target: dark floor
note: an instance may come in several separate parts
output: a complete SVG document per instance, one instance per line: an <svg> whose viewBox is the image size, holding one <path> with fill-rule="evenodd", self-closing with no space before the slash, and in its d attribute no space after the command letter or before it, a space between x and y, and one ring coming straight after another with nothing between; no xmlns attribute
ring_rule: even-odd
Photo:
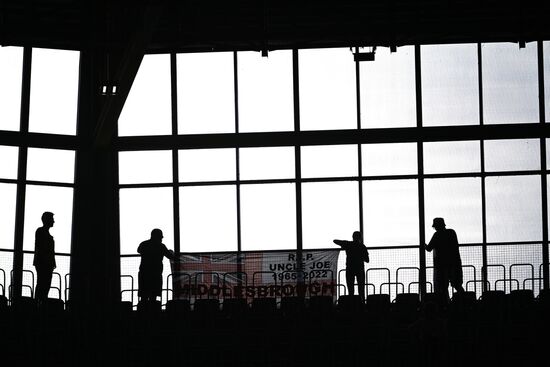
<svg viewBox="0 0 550 367"><path fill-rule="evenodd" d="M334 305L330 299L314 299L305 303L298 299L283 300L277 305L274 299L258 300L250 306L236 302L217 305L219 301L196 301L192 310L186 301L172 302L162 311L159 304L143 305L136 312L122 303L106 310L89 310L85 312L65 308L60 301L38 309L32 300L19 304L0 307L0 360L3 366L51 365L60 366L160 366L168 364L182 366L407 366L441 366L530 364L542 359L548 361L550 306L549 297L533 298L530 293L506 295L492 291L479 299L465 297L453 299L449 305L444 307L431 302L419 303L417 295L398 298L393 304L385 297L369 298L365 307L357 298L343 297Z"/></svg>

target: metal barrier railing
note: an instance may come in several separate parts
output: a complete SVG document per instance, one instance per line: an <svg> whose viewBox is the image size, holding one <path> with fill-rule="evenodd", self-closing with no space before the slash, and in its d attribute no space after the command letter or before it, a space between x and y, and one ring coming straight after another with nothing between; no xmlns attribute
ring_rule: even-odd
<svg viewBox="0 0 550 367"><path fill-rule="evenodd" d="M388 287L388 294L392 295L391 294L391 285L395 285L396 291L396 295L399 294L399 286L403 287L402 288L402 292L400 293L405 293L405 286L403 283L399 282L384 282L380 284L380 293L382 293L382 290L385 285L389 286Z"/></svg>
<svg viewBox="0 0 550 367"><path fill-rule="evenodd" d="M515 264L511 264L509 267L509 271L510 279L514 279L513 276L513 270L514 268L527 267L530 269L530 273L531 277L529 278L534 278L535 276L535 272L534 267L532 264L526 263L519 263ZM535 288L534 281L533 279L532 286L532 287L533 292ZM519 287L519 280L518 282L518 289ZM524 286L523 289L525 289Z"/></svg>
<svg viewBox="0 0 550 367"><path fill-rule="evenodd" d="M506 291L506 268L504 265L500 264L489 264L485 266L482 266L482 273L483 273L487 274L487 278L489 278L488 269L491 268L502 268L503 272L503 274L502 278L496 278L496 280L504 280L504 291ZM495 288L494 288L496 291L496 281L495 282Z"/></svg>
<svg viewBox="0 0 550 367"><path fill-rule="evenodd" d="M67 295L70 289L70 273L66 273L64 277L65 283L65 287L64 292L65 302L67 302L69 297Z"/></svg>
<svg viewBox="0 0 550 367"><path fill-rule="evenodd" d="M2 275L2 296L5 296L6 277L6 274L4 270L0 268L0 271Z"/></svg>
<svg viewBox="0 0 550 367"><path fill-rule="evenodd" d="M130 291L132 292L130 298L131 296L131 300L132 304L134 304L134 300L133 293L135 291L134 284L134 279L132 275L120 275L120 278L129 278L131 281L131 287L132 288L128 289L121 290L121 299L124 292Z"/></svg>
<svg viewBox="0 0 550 367"><path fill-rule="evenodd" d="M465 286L465 290L468 291L469 291L469 284L474 284L474 292L477 294L477 289L475 286L478 283L485 283L487 287L487 290L491 290L491 286L489 281L485 280L470 280L466 282Z"/></svg>
<svg viewBox="0 0 550 367"><path fill-rule="evenodd" d="M416 276L419 276L420 272L420 268L416 267L400 267L396 269L396 283L400 283L399 280L399 273L400 271L411 270L416 271L418 275ZM410 282L408 288L410 289ZM416 281L415 283L417 283Z"/></svg>
<svg viewBox="0 0 550 367"><path fill-rule="evenodd" d="M366 270L365 277L365 283L369 284L369 272L378 271L382 271L387 272L387 276L388 284L391 280L391 273L389 268L370 268ZM381 291L381 286L380 288L380 293ZM368 296L368 293L365 295ZM375 291L376 293L376 289L375 287Z"/></svg>
<svg viewBox="0 0 550 367"><path fill-rule="evenodd" d="M194 286L195 284L195 288L197 291L197 295L196 293L195 298L202 298L202 295L198 291L198 287L199 283L198 280L199 276L203 277L207 275L211 275L213 280L215 274L216 281L216 285L219 290L220 286L220 280L219 273L215 272L196 272L194 275L195 279ZM210 295L209 293L211 292L207 292L207 297L208 299ZM218 293L217 297L218 299L219 297L219 293ZM200 283L204 284L204 281ZM196 296L201 296L199 297Z"/></svg>
<svg viewBox="0 0 550 367"><path fill-rule="evenodd" d="M514 290L512 288L512 284L516 284L516 289L519 289L520 287L520 283L517 279L513 279L510 278L506 279L499 279L495 280L495 290L497 289L497 285L501 282L505 283L504 284L504 290L506 293L506 284L508 283L510 284L509 289L510 291Z"/></svg>

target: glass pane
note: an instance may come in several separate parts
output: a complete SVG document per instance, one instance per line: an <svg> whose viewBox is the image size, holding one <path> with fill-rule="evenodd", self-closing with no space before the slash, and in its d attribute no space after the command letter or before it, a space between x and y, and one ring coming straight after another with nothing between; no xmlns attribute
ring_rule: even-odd
<svg viewBox="0 0 550 367"><path fill-rule="evenodd" d="M512 289L531 289L537 297L541 282L534 278L539 277L539 269L542 262L542 244L535 245L511 245L487 246L487 252L488 264L493 265L501 265L505 266L490 266L487 268L488 278L492 290L496 289L500 290L504 290L508 293ZM505 273L507 281L503 281Z"/></svg>
<svg viewBox="0 0 550 367"><path fill-rule="evenodd" d="M417 174L417 147L415 143L395 143L393 144L376 144L362 145L362 172L363 176L396 175Z"/></svg>
<svg viewBox="0 0 550 367"><path fill-rule="evenodd" d="M232 251L237 251L237 221L236 186L202 186L200 187L180 187L180 216L181 252Z"/></svg>
<svg viewBox="0 0 550 367"><path fill-rule="evenodd" d="M235 131L234 67L233 56L232 52L177 54L177 84L178 130L180 134L230 133Z"/></svg>
<svg viewBox="0 0 550 367"><path fill-rule="evenodd" d="M466 142L446 142L424 143L424 171L426 174L435 173L452 173L479 172L481 168L480 145L479 141L468 141Z"/></svg>
<svg viewBox="0 0 550 367"><path fill-rule="evenodd" d="M32 52L32 68L30 102L29 130L33 132L75 135L76 131L77 108L79 73L79 59L80 53L76 51L56 50L34 48Z"/></svg>
<svg viewBox="0 0 550 367"><path fill-rule="evenodd" d="M18 153L19 149L18 147L4 146L0 146L0 178L11 179L17 179L18 163Z"/></svg>
<svg viewBox="0 0 550 367"><path fill-rule="evenodd" d="M538 83L537 50L536 42L527 43L525 49L520 49L516 43L504 43L482 44L482 64L483 72L482 76L484 109L484 122L488 124L509 123L534 123L539 121L538 100Z"/></svg>
<svg viewBox="0 0 550 367"><path fill-rule="evenodd" d="M240 179L245 180L268 179L282 179L295 177L295 166L294 147L270 147L266 148L244 148L240 149Z"/></svg>
<svg viewBox="0 0 550 367"><path fill-rule="evenodd" d="M142 61L123 108L118 121L118 130L119 136L146 135L170 135L172 130L171 95L170 55L164 54L159 55L145 55Z"/></svg>
<svg viewBox="0 0 550 367"><path fill-rule="evenodd" d="M355 145L335 145L331 146L303 146L301 149L301 173L303 178L326 177L356 177L358 174L358 147Z"/></svg>
<svg viewBox="0 0 550 367"><path fill-rule="evenodd" d="M543 44L544 66L544 73L545 79L544 83L545 99L545 115L546 113L545 121L550 120L550 41L544 41Z"/></svg>
<svg viewBox="0 0 550 367"><path fill-rule="evenodd" d="M482 274L482 250L481 246L470 246L466 247L462 246L459 250L462 263L463 277L463 286L466 291L471 291L476 293L476 298L479 298L482 294L483 288L481 280ZM427 292L433 292L433 252L426 254L426 278L429 283L427 286ZM452 296L453 289L449 286L449 295Z"/></svg>
<svg viewBox="0 0 550 367"><path fill-rule="evenodd" d="M18 131L20 127L20 113L21 91L22 77L23 51L23 47L2 47L0 50L0 130L5 130Z"/></svg>
<svg viewBox="0 0 550 367"><path fill-rule="evenodd" d="M418 200L418 180L384 180L382 181L363 181L364 240L367 246L386 246L409 245L418 245L419 241Z"/></svg>
<svg viewBox="0 0 550 367"><path fill-rule="evenodd" d="M241 185L241 238L242 250L262 250L285 249L296 249L296 189L294 184L264 184L262 185Z"/></svg>
<svg viewBox="0 0 550 367"><path fill-rule="evenodd" d="M523 139L521 140L489 140L484 142L485 154L485 167L486 171L503 171L526 170L540 170L540 139Z"/></svg>
<svg viewBox="0 0 550 367"><path fill-rule="evenodd" d="M172 151L138 151L134 152L119 152L119 184L125 184L150 183L163 183L172 182Z"/></svg>
<svg viewBox="0 0 550 367"><path fill-rule="evenodd" d="M14 249L14 243L15 220L16 204L16 185L14 184L0 183L0 204L0 221L2 224L0 227L0 248L5 249Z"/></svg>
<svg viewBox="0 0 550 367"><path fill-rule="evenodd" d="M41 219L43 213L47 211L53 213L55 224L50 230L50 234L55 238L55 253L70 253L71 247L71 238L73 210L73 189L64 187L26 185L25 213L24 240L24 250L34 251L35 241L35 230L43 225Z"/></svg>
<svg viewBox="0 0 550 367"><path fill-rule="evenodd" d="M540 176L513 176L509 177L486 177L487 228L487 242L537 241L542 239L541 189Z"/></svg>
<svg viewBox="0 0 550 367"><path fill-rule="evenodd" d="M236 180L236 153L235 149L202 149L200 150L179 150L179 182L209 181L213 181Z"/></svg>
<svg viewBox="0 0 550 367"><path fill-rule="evenodd" d="M425 196L425 225L426 241L427 243L435 231L432 228L433 217L443 217L448 228L455 229L460 244L471 243L482 243L482 221L481 178L446 178L444 179L426 179L424 188Z"/></svg>
<svg viewBox="0 0 550 367"><path fill-rule="evenodd" d="M335 49L322 49L300 50L299 55L300 120L301 130L357 129L356 73L353 55L349 48L337 48Z"/></svg>
<svg viewBox="0 0 550 367"><path fill-rule="evenodd" d="M347 239L351 240L352 233L359 230L359 211L358 186L356 182L329 182L327 183L304 183L302 186L302 207L303 247L308 249L317 248L339 248L333 242L334 239Z"/></svg>
<svg viewBox="0 0 550 367"><path fill-rule="evenodd" d="M293 75L292 64L292 51L276 51L269 53L269 57L263 57L257 52L238 52L239 123L239 132L294 131Z"/></svg>
<svg viewBox="0 0 550 367"><path fill-rule="evenodd" d="M370 128L408 127L416 126L416 102L415 79L414 46L399 47L395 53L390 53L389 48L377 48L374 62L360 62L361 108L361 128Z"/></svg>
<svg viewBox="0 0 550 367"><path fill-rule="evenodd" d="M421 47L422 87L422 102L423 126L464 125L479 124L479 98L477 44L461 44L459 45L427 45Z"/></svg>
<svg viewBox="0 0 550 367"><path fill-rule="evenodd" d="M131 189L120 189L120 248L121 254L137 254L137 248L141 242L150 238L151 231L156 228L161 229L164 236L163 243L170 249L174 249L173 210L173 192L172 188L131 188Z"/></svg>
<svg viewBox="0 0 550 367"><path fill-rule="evenodd" d="M395 299L397 287L398 293L409 292L418 292L418 270L407 269L403 269L397 272L397 268L412 267L419 268L419 253L418 249L391 249L377 250L373 249L369 251L370 261L366 267L366 282L372 285L368 285L368 294L378 293L390 294L390 300ZM345 283L345 277L342 273L339 281ZM386 284L389 282L395 283L397 281L403 285L390 284ZM390 271L384 270L377 270L381 268L386 268Z"/></svg>
<svg viewBox="0 0 550 367"><path fill-rule="evenodd" d="M75 151L34 148L28 148L27 175L28 180L53 182L74 183L75 165Z"/></svg>

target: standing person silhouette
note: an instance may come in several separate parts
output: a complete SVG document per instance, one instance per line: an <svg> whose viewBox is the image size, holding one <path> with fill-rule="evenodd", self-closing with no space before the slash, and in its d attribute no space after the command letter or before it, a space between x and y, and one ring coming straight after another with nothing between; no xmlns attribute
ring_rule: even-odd
<svg viewBox="0 0 550 367"><path fill-rule="evenodd" d="M174 252L168 249L162 242L163 234L160 229L153 229L149 240L143 241L138 247L137 251L141 256L141 261L138 276L139 288L138 295L142 301L154 301L161 295L162 285L163 257L166 257L170 259L174 259Z"/></svg>
<svg viewBox="0 0 550 367"><path fill-rule="evenodd" d="M49 233L49 230L54 224L53 212L44 212L41 218L43 226L38 228L35 233L35 249L33 263L35 267L37 275L37 281L35 297L39 306L48 298L49 291L51 284L53 271L56 267L55 256L54 240L53 236Z"/></svg>
<svg viewBox="0 0 550 367"><path fill-rule="evenodd" d="M355 292L354 286L355 282L355 278L357 278L359 296L364 303L365 299L365 273L364 262L369 263L369 255L366 246L363 244L361 232L355 231L352 236L353 240L351 241L341 240L335 239L333 242L343 248L346 253L346 281L349 294L353 296Z"/></svg>
<svg viewBox="0 0 550 367"><path fill-rule="evenodd" d="M463 281L462 265L460 256L458 240L456 233L453 229L447 229L443 218L437 217L433 219L432 227L436 230L429 243L425 248L429 252L433 250L433 260L434 270L433 274L434 290L439 299L448 302L449 298L448 289L449 283L459 293L465 292L462 285Z"/></svg>

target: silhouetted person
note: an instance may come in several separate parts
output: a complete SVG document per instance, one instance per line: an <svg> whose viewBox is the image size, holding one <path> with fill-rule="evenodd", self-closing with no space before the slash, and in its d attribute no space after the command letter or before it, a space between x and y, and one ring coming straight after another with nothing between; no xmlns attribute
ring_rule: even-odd
<svg viewBox="0 0 550 367"><path fill-rule="evenodd" d="M138 295L142 301L154 301L161 295L162 285L163 257L166 257L170 259L174 259L174 253L170 250L162 243L163 235L161 229L153 229L151 233L151 238L143 242L139 245L137 250L141 257L141 261L138 276L139 288Z"/></svg>
<svg viewBox="0 0 550 367"><path fill-rule="evenodd" d="M459 247L456 232L452 229L447 229L443 218L438 217L433 219L432 227L436 230L428 245L425 247L427 251L433 251L433 258L434 270L433 274L434 290L439 299L447 301L449 297L448 292L449 283L460 293L465 292L462 285L463 281L462 265L459 251Z"/></svg>
<svg viewBox="0 0 550 367"><path fill-rule="evenodd" d="M353 241L339 240L335 239L333 242L343 248L346 253L346 281L350 296L355 294L354 285L354 281L357 277L358 289L359 295L364 302L365 298L365 273L364 262L369 263L369 256L367 248L363 243L361 233L357 231L352 234Z"/></svg>
<svg viewBox="0 0 550 367"><path fill-rule="evenodd" d="M56 267L55 257L54 240L48 230L54 225L54 214L50 212L44 212L41 218L43 226L38 228L35 233L35 249L33 263L35 267L37 275L37 281L35 297L39 305L43 303L48 297L53 271Z"/></svg>

